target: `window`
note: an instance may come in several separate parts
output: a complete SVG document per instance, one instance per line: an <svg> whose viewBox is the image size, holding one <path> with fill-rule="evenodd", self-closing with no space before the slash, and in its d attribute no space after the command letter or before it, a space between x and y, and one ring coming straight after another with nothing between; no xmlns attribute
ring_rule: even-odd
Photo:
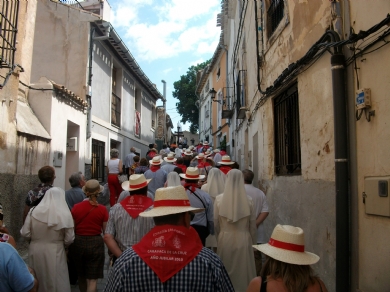
<svg viewBox="0 0 390 292"><path fill-rule="evenodd" d="M299 113L298 91L297 84L295 84L279 96L274 99L274 124L275 146L275 171L277 175L284 175L301 174L301 155L300 136Z"/></svg>
<svg viewBox="0 0 390 292"><path fill-rule="evenodd" d="M284 17L284 0L271 0L270 3L270 7L269 7L267 12L268 20L268 27L267 29L268 33L268 37L269 37L273 34Z"/></svg>
<svg viewBox="0 0 390 292"><path fill-rule="evenodd" d="M210 84L209 80L208 80L205 87L205 93L208 94L210 89Z"/></svg>
<svg viewBox="0 0 390 292"><path fill-rule="evenodd" d="M17 29L18 11L19 1L2 1L3 3L1 8L0 17L0 68L12 68L14 64L14 54L16 50L16 37Z"/></svg>
<svg viewBox="0 0 390 292"><path fill-rule="evenodd" d="M104 157L105 150L105 144L104 142L93 139L92 140L92 161L91 174L91 178L97 180L102 183L104 180L105 155Z"/></svg>
<svg viewBox="0 0 390 292"><path fill-rule="evenodd" d="M220 71L220 66L218 66L217 73L216 72L217 78L217 82L220 78L220 77L221 71L220 73L221 69Z"/></svg>
<svg viewBox="0 0 390 292"><path fill-rule="evenodd" d="M153 105L151 115L151 126L154 130L156 127L156 109Z"/></svg>
<svg viewBox="0 0 390 292"><path fill-rule="evenodd" d="M116 87L117 81L117 69L114 67L112 70L112 90L111 109L111 123L116 126L120 127L121 117L121 98L116 94L117 92L117 85Z"/></svg>
<svg viewBox="0 0 390 292"><path fill-rule="evenodd" d="M238 73L238 74L236 82L236 106L237 116L241 107L245 107L245 88L246 74L246 70L240 70Z"/></svg>

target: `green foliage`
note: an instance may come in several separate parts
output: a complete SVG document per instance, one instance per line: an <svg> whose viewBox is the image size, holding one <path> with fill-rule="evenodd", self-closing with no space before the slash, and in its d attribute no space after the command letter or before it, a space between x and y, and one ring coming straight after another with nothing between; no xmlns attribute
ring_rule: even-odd
<svg viewBox="0 0 390 292"><path fill-rule="evenodd" d="M174 82L174 90L172 93L173 97L179 100L176 104L177 110L181 117L181 122L183 123L190 122L190 133L196 133L199 127L199 109L195 105L196 100L197 102L197 97L195 93L196 87L196 76L198 71L204 68L209 64L211 60L190 67L187 72L186 75L182 75L178 81Z"/></svg>

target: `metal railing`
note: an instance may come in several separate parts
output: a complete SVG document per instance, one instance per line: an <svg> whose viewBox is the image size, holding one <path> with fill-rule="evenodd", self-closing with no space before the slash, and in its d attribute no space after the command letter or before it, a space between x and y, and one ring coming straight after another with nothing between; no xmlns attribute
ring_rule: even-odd
<svg viewBox="0 0 390 292"><path fill-rule="evenodd" d="M66 4L70 6L76 7L84 10L83 6L80 4L78 0L57 0L60 2L64 4Z"/></svg>
<svg viewBox="0 0 390 292"><path fill-rule="evenodd" d="M14 64L14 56L16 49L16 43L17 25L18 17L19 1L3 1L3 2L0 14L1 17L0 22L0 68L12 68Z"/></svg>

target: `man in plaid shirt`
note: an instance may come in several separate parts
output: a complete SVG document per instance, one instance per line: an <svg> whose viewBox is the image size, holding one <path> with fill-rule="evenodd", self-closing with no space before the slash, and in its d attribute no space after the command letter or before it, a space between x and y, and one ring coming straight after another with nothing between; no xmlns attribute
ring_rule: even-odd
<svg viewBox="0 0 390 292"><path fill-rule="evenodd" d="M186 191L182 186L176 186L157 189L153 209L139 214L143 217L153 217L156 226L137 244L123 252L116 262L109 275L105 290L106 292L129 291L206 291L234 291L233 287L227 272L220 258L212 251L203 247L197 232L190 225L191 219L195 213L203 211L203 209L191 207Z"/></svg>

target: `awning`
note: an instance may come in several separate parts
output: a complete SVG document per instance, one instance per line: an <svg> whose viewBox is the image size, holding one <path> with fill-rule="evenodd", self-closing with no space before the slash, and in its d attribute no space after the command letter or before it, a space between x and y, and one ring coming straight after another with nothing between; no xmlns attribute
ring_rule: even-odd
<svg viewBox="0 0 390 292"><path fill-rule="evenodd" d="M28 104L25 102L18 100L17 103L16 117L17 121L17 131L23 133L44 138L45 139L51 139L51 137L44 127L42 125Z"/></svg>

